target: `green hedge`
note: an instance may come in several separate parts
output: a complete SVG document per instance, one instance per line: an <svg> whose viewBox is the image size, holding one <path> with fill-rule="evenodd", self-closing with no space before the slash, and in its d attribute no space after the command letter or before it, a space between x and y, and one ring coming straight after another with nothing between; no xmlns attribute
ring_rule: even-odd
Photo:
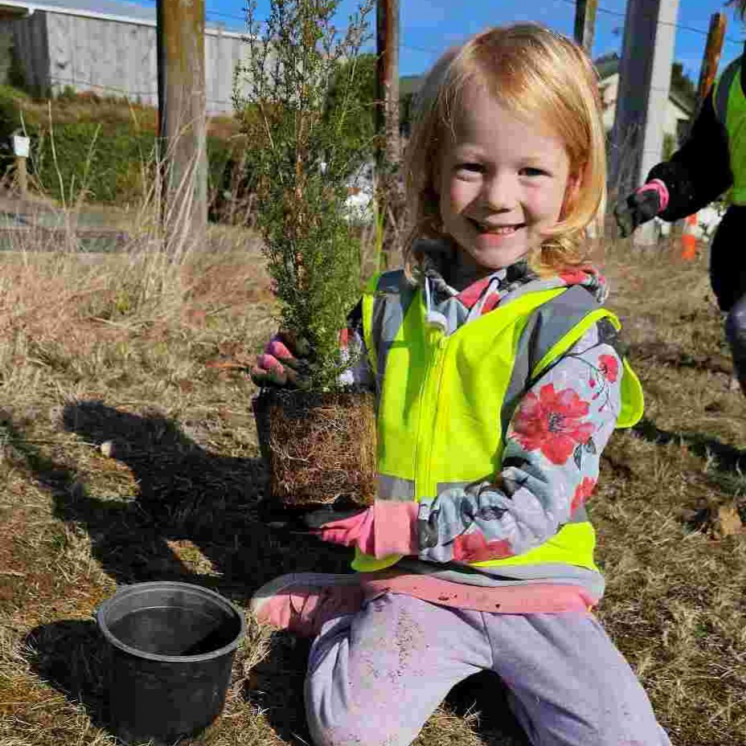
<svg viewBox="0 0 746 746"><path fill-rule="evenodd" d="M53 198L71 201L85 188L87 200L92 202L125 204L140 201L151 186L156 160L156 138L153 132L134 132L124 124L105 131L94 123L82 122L55 127L53 135L39 129L31 134L33 159L32 170L43 190ZM214 196L235 166L237 155L225 140L207 137L208 168L208 190Z"/></svg>
<svg viewBox="0 0 746 746"><path fill-rule="evenodd" d="M32 155L31 170L43 191L54 198L70 202L75 200L83 188L89 201L108 203L125 203L140 198L145 187L142 175L153 161L155 138L153 133L133 134L127 129L104 132L96 123L82 122L57 126L52 133L39 127L30 132L32 139Z"/></svg>
<svg viewBox="0 0 746 746"><path fill-rule="evenodd" d="M86 121L63 121L71 118L70 112L52 112L53 129L48 126L48 117L39 113L43 108L39 104L31 105L29 97L11 88L0 86L0 154L2 171L6 171L13 161L10 138L21 126L21 111L25 129L31 139L31 157L28 165L34 186L55 199L71 202L78 198L84 189L86 201L123 205L140 201L151 186L155 162L156 134L151 128L139 128L131 121L108 118L99 123L88 116ZM221 197L228 185L235 184L241 154L238 143L215 137L207 137L208 168L208 188L212 203Z"/></svg>

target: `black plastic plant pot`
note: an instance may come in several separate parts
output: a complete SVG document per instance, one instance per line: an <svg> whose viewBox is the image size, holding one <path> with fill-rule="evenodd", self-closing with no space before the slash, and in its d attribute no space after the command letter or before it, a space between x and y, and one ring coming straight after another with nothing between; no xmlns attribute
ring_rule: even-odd
<svg viewBox="0 0 746 746"><path fill-rule="evenodd" d="M162 744L171 744L183 737L194 736L208 726L223 710L235 651L245 632L245 621L241 610L214 591L190 584L164 581L144 583L123 587L97 609L97 625L109 644L110 659L108 692L109 718L115 734L125 742L152 740Z"/></svg>

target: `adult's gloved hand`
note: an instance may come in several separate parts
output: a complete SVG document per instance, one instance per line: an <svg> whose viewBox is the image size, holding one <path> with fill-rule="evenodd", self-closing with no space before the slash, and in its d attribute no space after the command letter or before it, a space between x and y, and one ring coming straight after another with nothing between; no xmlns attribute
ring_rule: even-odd
<svg viewBox="0 0 746 746"><path fill-rule="evenodd" d="M284 387L305 389L309 387L310 383L308 376L309 370L309 363L308 358L311 352L309 343L304 338L298 338L289 332L279 332L269 340L263 353L258 356L255 366L251 370L251 378L256 385L264 387Z"/></svg>
<svg viewBox="0 0 746 746"><path fill-rule="evenodd" d="M643 185L617 204L614 210L615 219L622 238L631 235L638 226L649 221L665 209L668 203L668 189L661 180L655 179Z"/></svg>

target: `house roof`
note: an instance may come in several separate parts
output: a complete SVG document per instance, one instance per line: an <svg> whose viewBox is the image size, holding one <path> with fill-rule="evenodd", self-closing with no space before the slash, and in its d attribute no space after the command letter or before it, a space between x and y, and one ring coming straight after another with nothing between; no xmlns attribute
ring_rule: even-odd
<svg viewBox="0 0 746 746"><path fill-rule="evenodd" d="M603 81L614 75L619 73L621 59L616 52L597 58L594 62L600 80ZM669 93L669 98L687 114L693 115L696 103L690 95L674 86L671 86Z"/></svg>
<svg viewBox="0 0 746 746"><path fill-rule="evenodd" d="M616 52L604 55L596 59L594 63L600 80L604 80L609 77L619 72L620 60L619 55Z"/></svg>
<svg viewBox="0 0 746 746"><path fill-rule="evenodd" d="M15 12L29 15L37 10L68 15L73 15L154 26L156 25L156 10L155 3L151 8L122 0L41 0L37 1L17 0L0 0L0 12ZM224 24L208 24L205 31L222 31Z"/></svg>

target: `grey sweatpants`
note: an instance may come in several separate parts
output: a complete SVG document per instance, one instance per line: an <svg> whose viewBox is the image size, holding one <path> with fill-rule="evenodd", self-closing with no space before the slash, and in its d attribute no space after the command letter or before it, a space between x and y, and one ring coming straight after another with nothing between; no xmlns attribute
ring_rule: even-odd
<svg viewBox="0 0 746 746"><path fill-rule="evenodd" d="M487 669L497 673L509 689L512 708L534 746L667 746L671 742L656 721L649 701L637 678L594 616L574 613L519 615L495 614L443 607L409 596L387 593L365 604L360 612L328 621L312 645L305 691L307 717L312 737L316 746L406 746L414 740L423 725L454 685L472 674Z"/></svg>

